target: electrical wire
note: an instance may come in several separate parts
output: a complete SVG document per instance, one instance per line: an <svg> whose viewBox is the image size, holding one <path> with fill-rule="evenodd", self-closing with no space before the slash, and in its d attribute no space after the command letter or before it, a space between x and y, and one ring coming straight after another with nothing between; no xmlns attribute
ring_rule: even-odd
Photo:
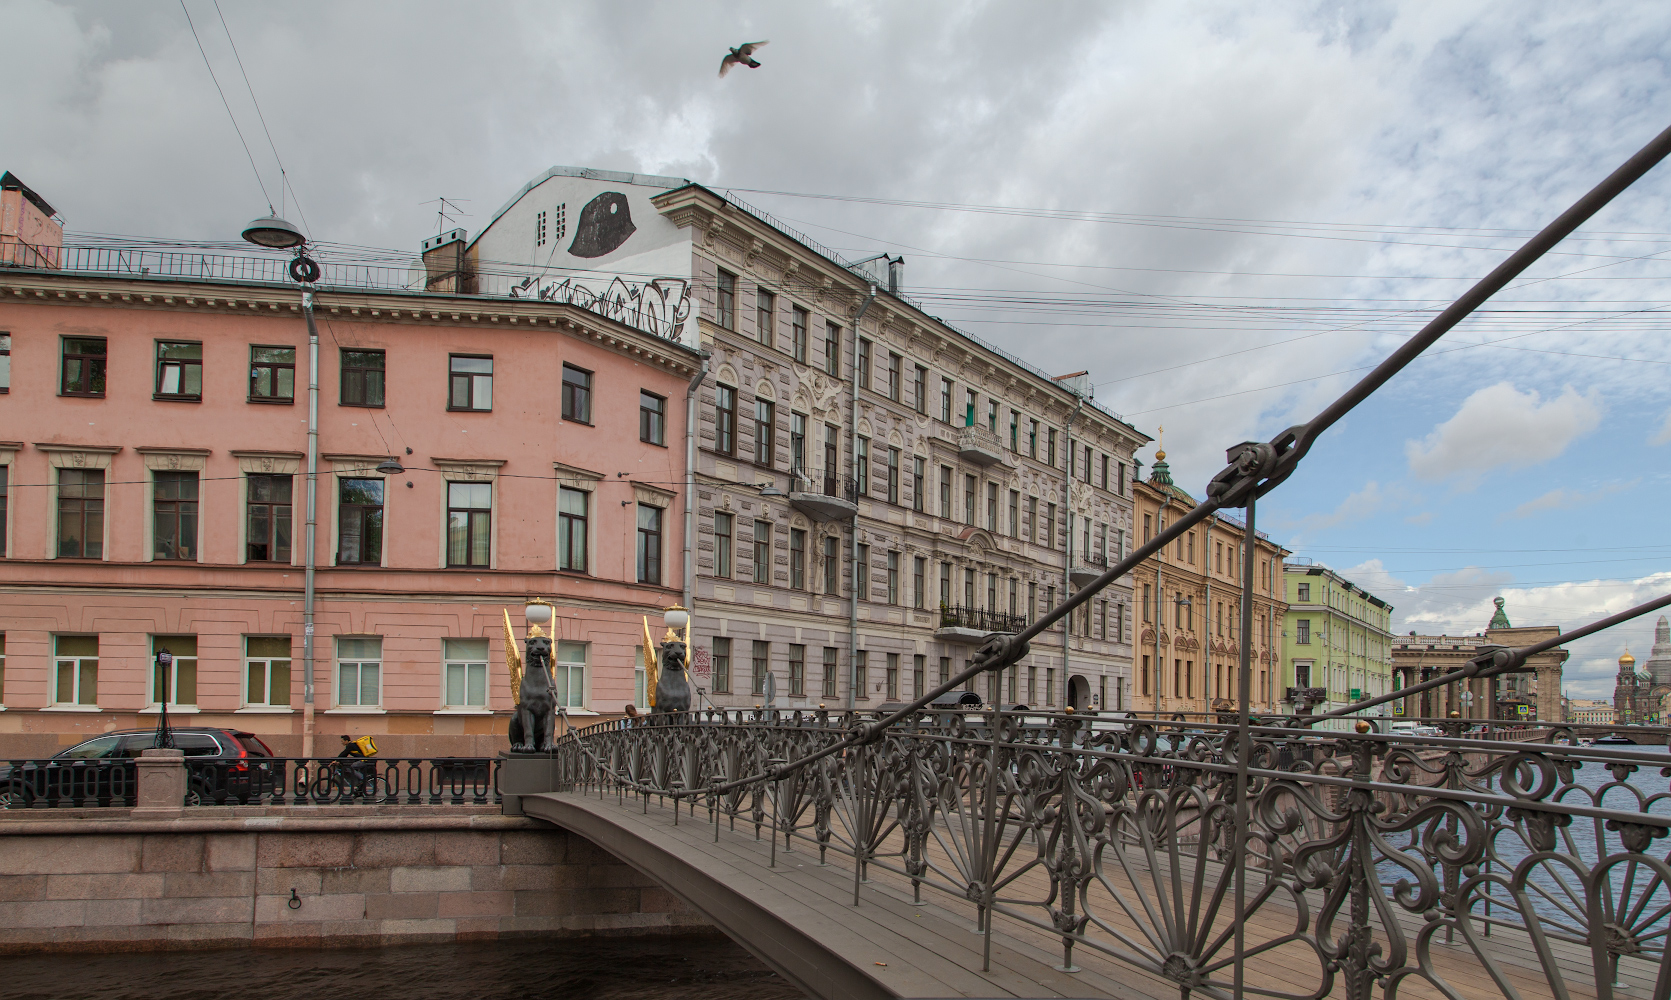
<svg viewBox="0 0 1671 1000"><path fill-rule="evenodd" d="M261 109L223 13L217 0L213 0L215 7L243 78L281 173L281 203L284 196L284 191L288 188L302 219L303 225L311 240L311 228L308 224L305 213L288 181L287 174Z"/></svg>
<svg viewBox="0 0 1671 1000"><path fill-rule="evenodd" d="M265 198L269 206L269 212L273 211L271 200L249 148L233 113L224 91L219 84L185 4L185 0L180 0L181 7L208 71L243 147Z"/></svg>

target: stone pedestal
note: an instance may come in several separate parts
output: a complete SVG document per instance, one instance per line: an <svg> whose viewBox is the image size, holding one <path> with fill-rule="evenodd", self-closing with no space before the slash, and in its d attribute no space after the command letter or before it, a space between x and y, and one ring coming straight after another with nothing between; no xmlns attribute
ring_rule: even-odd
<svg viewBox="0 0 1671 1000"><path fill-rule="evenodd" d="M136 778L137 800L132 815L151 817L177 816L181 814L188 781L182 751L177 749L153 749L145 749L136 761Z"/></svg>
<svg viewBox="0 0 1671 1000"><path fill-rule="evenodd" d="M520 803L520 795L556 791L558 782L558 761L554 755L546 753L525 753L500 751L501 762L498 780L504 815L513 816L523 815Z"/></svg>

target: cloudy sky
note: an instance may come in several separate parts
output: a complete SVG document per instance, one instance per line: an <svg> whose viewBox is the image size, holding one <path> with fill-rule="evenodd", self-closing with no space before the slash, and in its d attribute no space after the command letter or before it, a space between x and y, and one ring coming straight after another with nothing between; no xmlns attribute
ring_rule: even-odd
<svg viewBox="0 0 1671 1000"><path fill-rule="evenodd" d="M1199 495L1230 444L1301 422L1671 121L1671 7L1637 3L826 3L246 3L239 0L85 4L0 0L10 97L0 104L0 160L60 209L72 233L224 241L280 197L277 157L288 170L287 212L319 240L407 251L437 229L430 198L458 200L472 233L526 181L554 163L673 174L732 191L850 257L904 253L910 290L928 311L1055 372L1090 367L1100 401L1165 442L1177 481ZM1259 524L1298 553L1331 565L1395 604L1397 630L1478 632L1501 594L1515 624L1575 624L1671 590L1670 474L1671 168L1660 167L1325 438L1298 473L1260 506ZM1566 673L1571 694L1606 695L1624 642L1645 659L1652 620L1576 645ZM726 46L763 38L762 69L715 76ZM205 65L206 53L249 145L247 155ZM229 35L260 105L252 105Z"/></svg>

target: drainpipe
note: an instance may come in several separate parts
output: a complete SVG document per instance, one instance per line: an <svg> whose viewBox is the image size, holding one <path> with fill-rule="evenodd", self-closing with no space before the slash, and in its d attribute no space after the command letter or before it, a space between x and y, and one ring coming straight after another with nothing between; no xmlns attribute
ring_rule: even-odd
<svg viewBox="0 0 1671 1000"><path fill-rule="evenodd" d="M1071 570L1074 545L1074 517L1071 505L1071 487L1073 479L1075 447L1071 428L1083 405L1084 397L1076 393L1076 404L1065 423L1066 461L1064 465L1064 488L1063 501L1066 512L1067 534L1065 549L1064 580L1064 600L1072 593ZM1068 703L1071 684L1069 665L1070 646L1073 628L1071 613L1063 622L1062 657L1064 705ZM1087 603L1087 615L1090 607ZM1080 706L1082 712L1086 706Z"/></svg>
<svg viewBox="0 0 1671 1000"><path fill-rule="evenodd" d="M1208 518L1203 522L1202 575L1204 579L1203 616L1203 630L1207 635L1207 641L1203 645L1208 652L1203 664L1203 685L1205 697L1205 715L1211 714L1211 704L1214 692L1211 687L1213 676L1211 657L1211 643L1215 633L1215 623L1212 616L1213 608L1211 593L1211 576L1208 567L1212 545L1211 531L1215 518Z"/></svg>
<svg viewBox="0 0 1671 1000"><path fill-rule="evenodd" d="M305 502L303 648L304 703L303 708L303 758L315 756L315 673L315 598L318 444L318 373L319 337L314 317L312 291L303 291L303 308L309 339L308 377L309 381Z"/></svg>
<svg viewBox="0 0 1671 1000"><path fill-rule="evenodd" d="M857 641L858 565L856 556L858 519L857 494L849 537L850 585L849 620L849 682L847 708L850 713L856 706L856 659ZM849 370L850 390L850 441L848 465L851 479L857 483L857 413L858 391L857 368L860 322L876 296L878 286L873 282L868 285L866 297L860 306L853 322L851 353L853 360Z"/></svg>
<svg viewBox="0 0 1671 1000"><path fill-rule="evenodd" d="M1157 720L1161 718L1162 666L1160 637L1164 619L1159 610L1163 603L1162 563L1164 558L1165 546L1156 553L1157 560L1155 593L1153 607L1154 621L1154 713ZM1156 523L1157 533L1163 529L1163 514L1170 505L1172 497L1168 493L1158 509Z"/></svg>
<svg viewBox="0 0 1671 1000"><path fill-rule="evenodd" d="M694 485L696 457L697 393L709 370L711 352L705 349L700 352L701 362L700 369L688 385L686 403L686 461L683 557L683 605L690 613L694 623L694 547L695 525Z"/></svg>

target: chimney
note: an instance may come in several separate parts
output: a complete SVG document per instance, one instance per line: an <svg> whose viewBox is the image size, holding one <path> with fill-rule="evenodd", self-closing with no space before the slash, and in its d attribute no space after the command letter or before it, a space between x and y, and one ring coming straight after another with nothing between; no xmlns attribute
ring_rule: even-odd
<svg viewBox="0 0 1671 1000"><path fill-rule="evenodd" d="M12 173L7 171L0 178L0 265L36 268L59 268L62 264L63 227L54 209Z"/></svg>
<svg viewBox="0 0 1671 1000"><path fill-rule="evenodd" d="M900 257L888 260L888 276L887 285L889 293L897 295L902 292L903 280L904 257Z"/></svg>
<svg viewBox="0 0 1671 1000"><path fill-rule="evenodd" d="M422 242L422 257L425 268L425 290L433 292L468 294L475 294L475 274L468 261L466 251L466 231L461 228L441 233Z"/></svg>

